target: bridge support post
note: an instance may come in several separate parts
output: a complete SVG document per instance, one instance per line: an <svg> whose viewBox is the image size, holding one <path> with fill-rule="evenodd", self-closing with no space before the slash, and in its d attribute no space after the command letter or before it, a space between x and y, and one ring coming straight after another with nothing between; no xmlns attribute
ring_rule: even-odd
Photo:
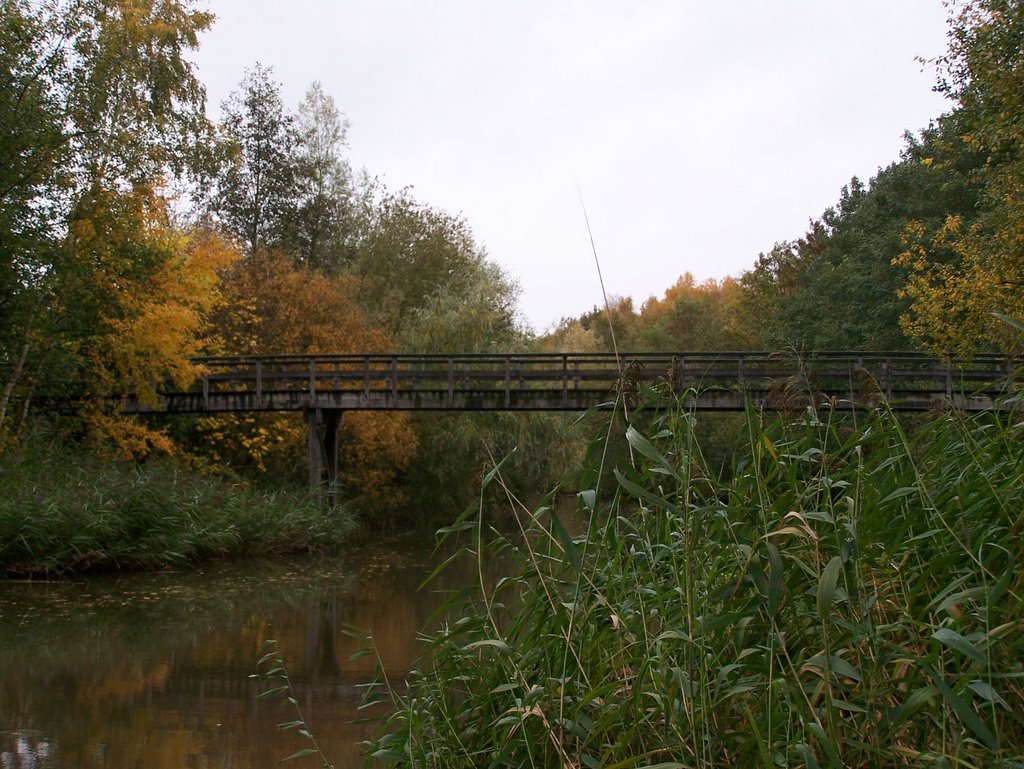
<svg viewBox="0 0 1024 769"><path fill-rule="evenodd" d="M327 502L334 506L339 500L338 475L338 429L343 419L343 411L336 409L309 408L304 412L308 430L309 466L309 481L311 489L324 488Z"/></svg>

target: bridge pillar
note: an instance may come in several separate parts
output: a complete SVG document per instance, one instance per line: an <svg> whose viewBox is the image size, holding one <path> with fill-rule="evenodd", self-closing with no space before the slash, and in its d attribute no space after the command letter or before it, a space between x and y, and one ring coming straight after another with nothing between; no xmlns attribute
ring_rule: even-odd
<svg viewBox="0 0 1024 769"><path fill-rule="evenodd" d="M305 412L308 434L309 462L309 481L311 489L324 488L327 502L332 505L339 501L338 475L338 429L343 419L343 411L338 409L307 408Z"/></svg>

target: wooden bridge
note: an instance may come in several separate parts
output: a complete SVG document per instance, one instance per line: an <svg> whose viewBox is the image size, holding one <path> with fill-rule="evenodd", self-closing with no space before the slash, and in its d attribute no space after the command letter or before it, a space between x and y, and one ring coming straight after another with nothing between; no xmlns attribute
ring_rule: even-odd
<svg viewBox="0 0 1024 769"><path fill-rule="evenodd" d="M923 411L952 407L972 411L1012 408L1002 398L1013 391L1016 362L1006 355L979 355L967 362L912 353L864 352L818 352L797 355L761 352L636 353L502 354L381 354L237 356L196 359L203 373L188 389L159 388L155 405L128 395L121 400L123 413L207 413L277 411L302 411L309 425L310 483L336 481L337 429L345 410L582 411L591 408L613 408L618 398L634 399L645 386L676 395L685 409L739 411L749 404L769 410L794 410L825 401L846 409L885 404L894 410Z"/></svg>

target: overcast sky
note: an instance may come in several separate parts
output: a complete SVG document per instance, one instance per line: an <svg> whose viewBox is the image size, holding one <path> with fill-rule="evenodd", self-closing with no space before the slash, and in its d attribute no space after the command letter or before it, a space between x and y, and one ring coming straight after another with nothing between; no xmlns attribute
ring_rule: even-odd
<svg viewBox="0 0 1024 769"><path fill-rule="evenodd" d="M601 293L580 200L583 195L608 293L642 300L662 293L687 270L699 279L738 276L777 241L798 238L855 174L865 180L899 156L904 131L920 129L948 107L932 90L934 72L917 61L945 51L946 14L940 0L676 0L200 0L218 17L196 60L207 88L211 117L255 61L272 67L288 107L295 110L309 84L318 79L351 123L349 160L396 189L411 185L418 199L466 218L489 255L520 283L523 315L539 331L601 303Z"/></svg>

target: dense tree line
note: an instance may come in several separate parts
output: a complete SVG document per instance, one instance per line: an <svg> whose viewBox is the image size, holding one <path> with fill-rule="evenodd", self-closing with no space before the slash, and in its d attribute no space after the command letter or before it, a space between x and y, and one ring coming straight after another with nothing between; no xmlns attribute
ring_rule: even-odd
<svg viewBox="0 0 1024 769"><path fill-rule="evenodd" d="M292 415L247 415L154 423L122 418L115 407L120 392L152 397L152 383L169 374L184 384L197 374L189 359L197 354L241 354L525 349L529 338L516 314L517 286L485 254L465 222L352 170L345 156L348 125L330 96L315 82L295 112L285 107L271 69L255 64L222 106L219 126L207 120L204 90L187 58L213 17L177 0L0 0L0 90L0 248L5 258L0 269L0 427L8 440L20 433L30 412L44 414L55 399L75 397L80 418L59 421L61 430L112 456L143 458L154 452L185 454L193 463L286 481L302 478L305 427ZM399 414L351 414L344 422L342 474L347 489L378 508L397 504L412 483L460 499L495 444L495 436L511 435L537 443L550 426L538 417L513 428L501 416L440 420ZM544 473L534 460L509 463L510 476L537 482Z"/></svg>
<svg viewBox="0 0 1024 769"><path fill-rule="evenodd" d="M329 95L315 82L295 111L287 109L270 69L254 64L222 107L218 126L207 118L204 90L188 57L214 19L187 0L0 0L0 429L6 442L16 439L32 413L46 414L52 399L75 397L80 417L59 422L62 430L112 455L140 458L154 452L178 452L199 464L285 479L301 477L303 426L286 415L221 417L156 424L122 418L111 396L131 392L151 398L151 383L168 374L184 383L197 373L189 359L199 353L236 353L564 349L913 348L968 354L979 348L1019 349L1024 259L1024 168L1021 157L1024 6L1016 0L966 0L952 6L949 53L935 63L939 88L951 98L951 110L917 135L909 135L901 158L864 183L854 178L802 237L777 243L740 277L700 283L686 274L659 299L617 299L535 340L516 317L516 284L486 257L467 223L351 168L345 156L348 124ZM411 484L464 496L477 469L514 446L530 446L505 467L526 486L542 483L546 458L568 456L560 421L544 418L391 416L354 414L344 423L344 481L370 504L394 505Z"/></svg>

